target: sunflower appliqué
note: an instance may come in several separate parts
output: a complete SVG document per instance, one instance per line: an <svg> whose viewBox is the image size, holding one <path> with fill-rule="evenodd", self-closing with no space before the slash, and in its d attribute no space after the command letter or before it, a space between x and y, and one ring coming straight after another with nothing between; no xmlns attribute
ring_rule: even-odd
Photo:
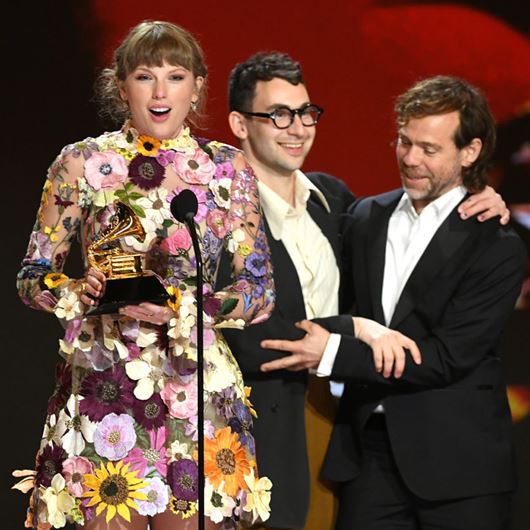
<svg viewBox="0 0 530 530"><path fill-rule="evenodd" d="M137 477L138 470L129 471L130 464L124 464L120 461L115 465L110 461L106 465L102 463L100 468L95 470L95 475L91 474L84 475L84 482L90 491L84 492L83 497L91 498L87 507L96 506L96 516L107 510L106 520L107 524L118 514L127 521L131 522L130 507L138 512L138 506L134 500L148 500L147 495L139 490L147 486L149 482Z"/></svg>
<svg viewBox="0 0 530 530"><path fill-rule="evenodd" d="M155 188L159 187L165 178L165 169L156 158L159 153L161 143L159 139L144 135L138 137L136 146L137 154L130 163L129 168L129 179L141 189L148 191Z"/></svg>

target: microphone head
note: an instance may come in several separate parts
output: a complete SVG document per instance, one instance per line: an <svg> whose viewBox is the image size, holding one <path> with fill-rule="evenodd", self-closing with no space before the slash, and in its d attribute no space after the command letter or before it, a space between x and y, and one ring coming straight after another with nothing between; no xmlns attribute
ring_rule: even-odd
<svg viewBox="0 0 530 530"><path fill-rule="evenodd" d="M184 189L170 201L170 210L175 219L181 222L191 222L196 214L198 209L198 201L194 192L189 189Z"/></svg>

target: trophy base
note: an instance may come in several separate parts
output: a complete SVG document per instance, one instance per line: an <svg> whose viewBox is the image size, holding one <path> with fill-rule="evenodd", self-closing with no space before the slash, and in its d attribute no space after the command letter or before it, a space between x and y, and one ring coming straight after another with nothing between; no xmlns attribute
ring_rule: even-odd
<svg viewBox="0 0 530 530"><path fill-rule="evenodd" d="M166 290L155 275L144 275L133 278L117 279L108 279L106 283L104 296L99 301L98 305L87 310L85 314L88 316L93 316L118 312L118 308L128 305L137 305L143 302L149 302L157 304L165 304L169 296Z"/></svg>

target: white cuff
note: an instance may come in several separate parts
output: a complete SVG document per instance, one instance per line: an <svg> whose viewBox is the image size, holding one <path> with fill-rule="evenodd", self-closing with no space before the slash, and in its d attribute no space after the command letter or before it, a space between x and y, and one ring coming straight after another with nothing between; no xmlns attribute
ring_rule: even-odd
<svg viewBox="0 0 530 530"><path fill-rule="evenodd" d="M331 333L329 337L323 354L320 362L317 368L316 373L317 377L327 377L331 375L332 370L335 359L340 345L341 335L335 333Z"/></svg>

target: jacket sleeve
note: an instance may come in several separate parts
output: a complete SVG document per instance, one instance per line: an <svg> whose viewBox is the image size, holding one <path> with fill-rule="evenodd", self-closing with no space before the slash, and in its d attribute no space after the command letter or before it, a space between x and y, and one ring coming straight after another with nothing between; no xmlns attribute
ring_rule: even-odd
<svg viewBox="0 0 530 530"><path fill-rule="evenodd" d="M451 295L439 320L423 336L415 336L406 327L398 330L416 341L422 355L422 365L416 365L408 353L404 374L397 380L391 377L386 379L375 371L371 350L367 345L351 336L343 335L331 376L345 378L363 384L377 384L396 388L396 392L407 386L428 388L445 387L463 378L478 366L488 356L494 356L504 326L514 307L525 273L527 256L522 241L512 233L503 232L494 242L480 253L462 276Z"/></svg>

